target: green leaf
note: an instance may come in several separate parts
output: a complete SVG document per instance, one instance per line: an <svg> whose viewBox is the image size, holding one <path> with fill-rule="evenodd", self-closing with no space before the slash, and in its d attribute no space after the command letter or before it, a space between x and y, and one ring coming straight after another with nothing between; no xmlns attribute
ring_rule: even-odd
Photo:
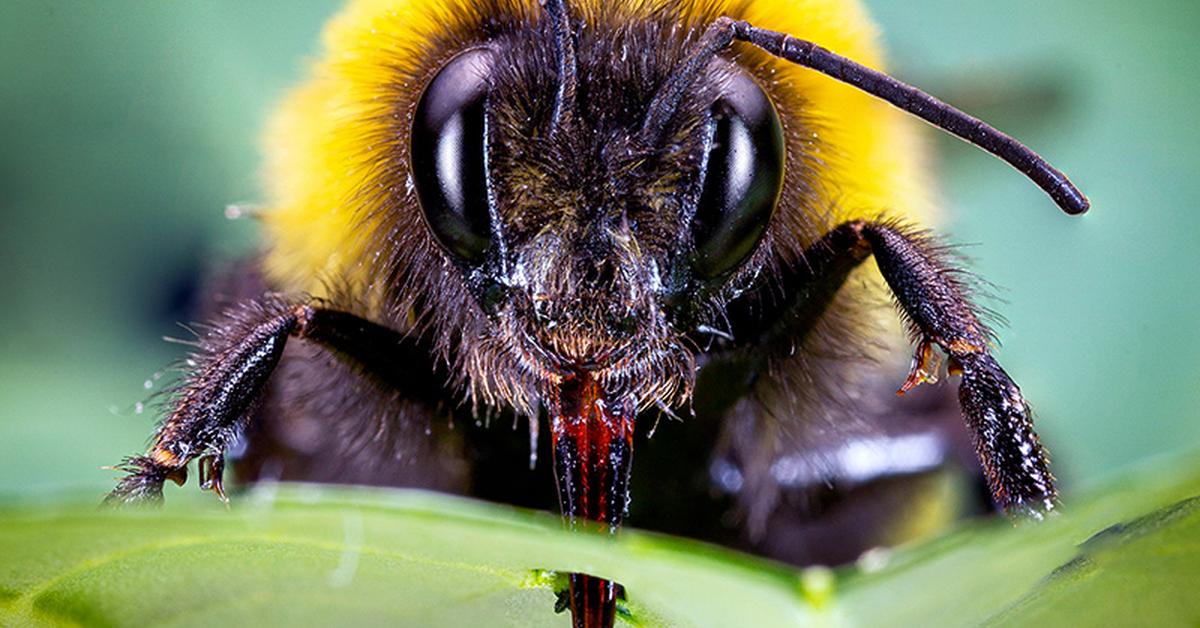
<svg viewBox="0 0 1200 628"><path fill-rule="evenodd" d="M1038 524L994 521L975 524L933 542L888 553L874 552L859 568L802 572L702 544L629 530L615 539L565 531L554 516L419 492L292 486L255 490L240 497L231 511L176 490L163 510L98 511L94 504L10 506L0 512L0 625L200 625L258 623L298 625L375 624L438 626L568 626L570 617L552 610L566 571L583 571L623 582L629 598L620 621L634 625L825 625L1132 624L1191 624L1200 619L1200 604L1191 589L1200 578L1200 499L1200 472L1177 463L1126 479L1088 497L1069 500L1064 514Z"/></svg>
<svg viewBox="0 0 1200 628"><path fill-rule="evenodd" d="M870 574L846 573L838 601L848 623L856 625L910 625L971 626L983 624L1070 625L1195 625L1200 619L1194 588L1200 577L1200 512L1193 497L1200 494L1200 471L1195 456L1163 463L1123 478L1081 498L1067 500L1060 513L1042 522L1011 523L1002 519L975 525L929 543L897 552L883 570ZM1070 583L1065 575L1086 562L1090 567L1085 579ZM1149 617L1170 617L1166 624L1149 621ZM1162 610L1151 615L1142 611L1153 606Z"/></svg>
<svg viewBox="0 0 1200 628"><path fill-rule="evenodd" d="M791 571L758 564L710 547L630 532L615 543L602 537L565 532L556 517L417 492L287 486L272 495L261 490L243 497L230 512L209 503L169 503L162 511L99 511L95 507L23 508L3 514L0 531L0 623L115 625L210 625L255 615L273 624L320 625L351 623L414 625L569 625L569 616L553 613L557 578L545 572L575 569L617 578L639 592L628 603L633 622L740 623L747 609L760 609L764 620L780 624L803 616Z"/></svg>

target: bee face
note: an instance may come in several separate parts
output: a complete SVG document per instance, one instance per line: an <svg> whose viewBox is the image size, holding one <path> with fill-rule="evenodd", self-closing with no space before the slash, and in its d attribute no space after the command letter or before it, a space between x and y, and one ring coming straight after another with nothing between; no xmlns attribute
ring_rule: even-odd
<svg viewBox="0 0 1200 628"><path fill-rule="evenodd" d="M484 351L504 351L539 383L552 382L579 369L592 372L622 397L632 396L640 407L657 402L677 403L691 390L692 358L685 335L717 313L732 290L758 271L763 256L755 255L777 203L783 176L783 134L773 103L747 71L724 59L711 60L681 96L663 132L649 139L644 129L659 86L679 70L691 41L677 31L649 22L604 38L579 37L576 79L567 95L552 62L555 42L550 28L532 28L452 57L431 79L417 106L412 133L412 169L425 223L488 321Z"/></svg>

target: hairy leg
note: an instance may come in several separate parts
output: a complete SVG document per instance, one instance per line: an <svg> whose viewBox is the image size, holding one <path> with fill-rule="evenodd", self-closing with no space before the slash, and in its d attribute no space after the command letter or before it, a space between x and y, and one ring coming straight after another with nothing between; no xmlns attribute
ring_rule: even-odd
<svg viewBox="0 0 1200 628"><path fill-rule="evenodd" d="M855 221L839 225L806 250L802 261L782 273L783 295L774 305L751 312L731 312L736 339L757 344L774 342L783 331L794 327L788 319L814 317L814 304L824 303L855 266L872 254L917 342L912 371L898 392L902 394L922 382L934 380L934 346L948 355L950 372L961 374L958 399L995 502L1007 510L1039 514L1055 507L1057 496L1046 453L1034 432L1030 409L1019 389L990 352L990 333L980 320L955 269L946 260L942 250L926 237L887 222Z"/></svg>
<svg viewBox="0 0 1200 628"><path fill-rule="evenodd" d="M186 479L188 462L199 460L202 488L214 490L223 499L222 478L225 451L244 426L255 407L290 338L299 338L319 345L379 380L382 385L398 388L416 400L434 401L443 384L435 377L428 353L399 333L348 313L275 298L267 298L233 307L203 334L189 372L172 395L170 411L157 430L148 453L126 459L118 468L128 474L106 498L106 503L118 503L161 500L164 480L172 480L181 485Z"/></svg>

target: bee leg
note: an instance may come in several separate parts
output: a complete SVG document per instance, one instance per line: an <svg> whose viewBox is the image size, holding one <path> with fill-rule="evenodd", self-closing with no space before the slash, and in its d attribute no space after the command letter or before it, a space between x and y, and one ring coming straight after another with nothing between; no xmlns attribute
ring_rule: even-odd
<svg viewBox="0 0 1200 628"><path fill-rule="evenodd" d="M886 222L854 221L837 226L805 251L804 261L784 271L785 296L776 312L765 312L758 319L769 324L782 321L791 309L807 313L840 285L852 268L872 254L918 344L912 371L900 389L902 393L933 377L933 345L948 354L950 373L961 374L958 399L995 502L1005 510L1039 516L1057 506L1057 495L1047 456L1034 430L1030 409L1020 390L990 352L990 333L980 320L956 271L929 237ZM769 341L773 332L765 332L756 342Z"/></svg>
<svg viewBox="0 0 1200 628"><path fill-rule="evenodd" d="M322 345L333 354L396 387L411 392L414 399L425 399L441 387L430 374L428 354L403 335L348 313L267 298L231 309L202 335L192 370L186 375L174 394L171 411L159 426L148 453L128 458L116 468L126 473L104 503L161 502L163 481L170 479L181 485L186 481L188 462L200 458L201 489L212 490L224 500L222 477L225 450L239 434L279 360L289 338L299 338Z"/></svg>
<svg viewBox="0 0 1200 628"><path fill-rule="evenodd" d="M881 272L920 342L937 344L949 357L952 371L960 371L959 400L994 498L1005 509L1039 515L1056 507L1057 496L1046 453L1035 433L1030 409L1019 388L990 353L990 333L980 321L958 277L927 238L910 234L893 225L873 223L850 223L845 227L868 242ZM923 365L917 362L918 378Z"/></svg>

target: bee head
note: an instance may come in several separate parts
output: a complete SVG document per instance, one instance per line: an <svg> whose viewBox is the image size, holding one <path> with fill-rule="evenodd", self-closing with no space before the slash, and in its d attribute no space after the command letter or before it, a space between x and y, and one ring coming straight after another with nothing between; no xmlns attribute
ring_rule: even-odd
<svg viewBox="0 0 1200 628"><path fill-rule="evenodd" d="M632 394L641 405L677 399L691 387L692 358L685 336L710 316L761 265L760 244L779 197L783 178L784 140L779 118L768 96L749 73L730 61L714 57L689 70L695 76L673 94L665 115L662 91L687 63L694 36L651 21L594 37L587 28L561 37L556 20L549 19L458 54L445 63L425 87L414 116L411 146L412 173L427 228L457 270L490 326L491 340L507 347L523 369L547 380L585 370Z"/></svg>

